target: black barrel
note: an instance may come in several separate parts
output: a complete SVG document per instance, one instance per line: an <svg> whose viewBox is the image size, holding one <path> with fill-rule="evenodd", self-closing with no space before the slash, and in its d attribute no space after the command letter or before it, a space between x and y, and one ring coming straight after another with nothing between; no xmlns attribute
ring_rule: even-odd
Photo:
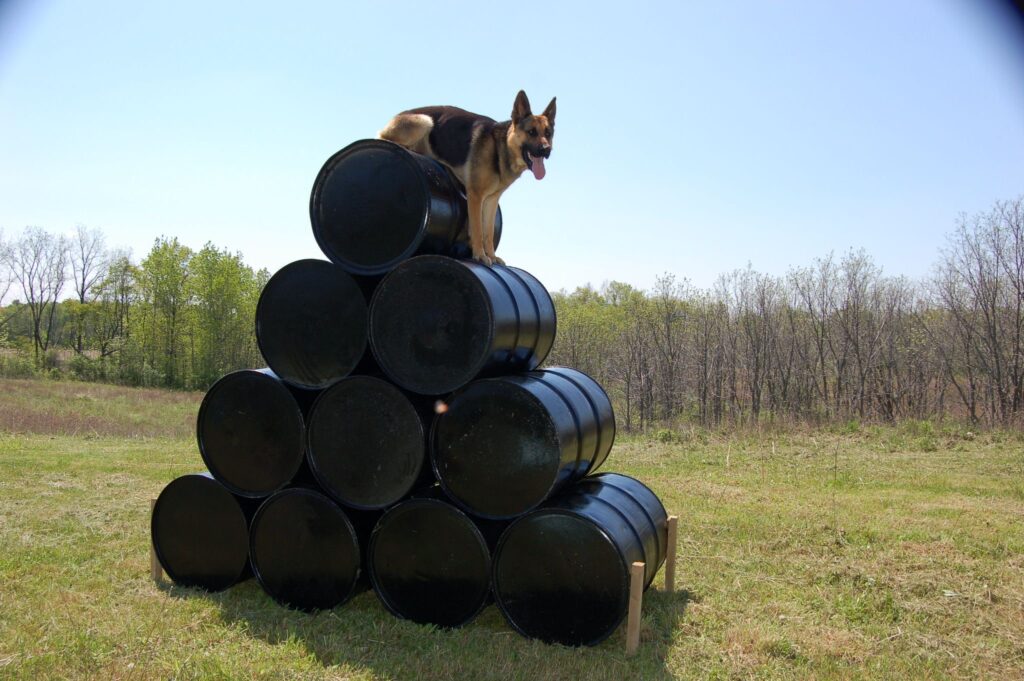
<svg viewBox="0 0 1024 681"><path fill-rule="evenodd" d="M426 461L427 455L425 428L417 409L400 389L381 379L369 376L353 376L341 380L323 392L314 405L308 422L307 437L307 457L314 476L327 493L344 504L359 509L382 509L400 500L409 493L425 473L433 476Z"/></svg>
<svg viewBox="0 0 1024 681"><path fill-rule="evenodd" d="M260 350L272 370L283 379L300 388L320 389L352 372L367 352L367 303L360 285L343 269L327 261L308 259L288 264L272 276L261 293L256 310L256 336Z"/></svg>
<svg viewBox="0 0 1024 681"><path fill-rule="evenodd" d="M177 584L213 591L223 590L250 576L248 546L248 517L252 501L239 499L206 472L182 476L174 480L164 488L157 499L151 518L151 533L154 550L165 572Z"/></svg>
<svg viewBox="0 0 1024 681"><path fill-rule="evenodd" d="M624 475L606 473L583 479L536 510L514 521L501 537L494 555L494 586L496 602L513 628L528 637L570 645L595 645L609 636L623 620L628 609L630 564L640 560L646 565L644 588L648 587L666 558L667 536L667 514L657 496L641 483Z"/></svg>
<svg viewBox="0 0 1024 681"><path fill-rule="evenodd" d="M298 474L304 463L305 429L300 406L289 388L269 369L238 371L225 375L208 390L200 406L197 421L197 440L201 455L211 474L233 493L252 498L266 496L288 484Z"/></svg>
<svg viewBox="0 0 1024 681"><path fill-rule="evenodd" d="M533 509L565 484L595 471L606 455L615 434L608 397L597 384L580 372L563 368L552 372L545 371L475 381L450 397L445 412L437 417L432 430L432 465L442 487L464 509L485 518L511 518Z"/></svg>
<svg viewBox="0 0 1024 681"><path fill-rule="evenodd" d="M382 516L373 532L368 549L368 568L375 591L386 608L397 616L420 623L455 628L470 621L490 602L491 552L495 542L488 540L495 525L484 520L483 527L449 502L437 486L393 507Z"/></svg>
<svg viewBox="0 0 1024 681"><path fill-rule="evenodd" d="M404 260L418 254L469 255L466 246L466 202L461 185L439 162L385 140L360 140L332 155L320 170L311 192L310 215L314 236L324 255L351 273L363 275L383 274ZM495 247L500 240L501 222L499 209L495 227Z"/></svg>
<svg viewBox="0 0 1024 681"><path fill-rule="evenodd" d="M266 500L253 517L249 538L253 571L264 590L276 601L286 606L306 611L329 609L344 603L357 591L360 580L362 555L355 527L340 506L325 495L312 489L297 487L280 491Z"/></svg>
<svg viewBox="0 0 1024 681"><path fill-rule="evenodd" d="M395 268L377 287L370 308L370 339L373 352L381 369L397 384L413 392L432 395L448 393L483 375L494 375L535 369L546 357L555 337L555 310L547 291L531 275L515 268L501 266L487 267L471 261L462 261L440 256L422 256L407 261Z"/></svg>

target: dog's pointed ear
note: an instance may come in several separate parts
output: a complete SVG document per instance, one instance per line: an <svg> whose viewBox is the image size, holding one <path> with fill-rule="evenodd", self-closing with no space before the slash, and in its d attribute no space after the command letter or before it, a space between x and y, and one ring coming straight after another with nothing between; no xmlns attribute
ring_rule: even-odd
<svg viewBox="0 0 1024 681"><path fill-rule="evenodd" d="M556 112L556 99L554 96L551 101L548 105L542 114L553 126Z"/></svg>
<svg viewBox="0 0 1024 681"><path fill-rule="evenodd" d="M531 107L526 94L523 90L519 90L513 107L512 116L513 123L517 123L525 117L532 115Z"/></svg>

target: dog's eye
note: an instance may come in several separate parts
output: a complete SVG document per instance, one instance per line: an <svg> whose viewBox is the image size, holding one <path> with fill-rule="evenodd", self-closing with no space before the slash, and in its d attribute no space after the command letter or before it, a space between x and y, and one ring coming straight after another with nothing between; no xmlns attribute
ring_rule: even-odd
<svg viewBox="0 0 1024 681"><path fill-rule="evenodd" d="M538 134L536 129L532 129L528 131L531 137L536 137L537 135Z"/></svg>

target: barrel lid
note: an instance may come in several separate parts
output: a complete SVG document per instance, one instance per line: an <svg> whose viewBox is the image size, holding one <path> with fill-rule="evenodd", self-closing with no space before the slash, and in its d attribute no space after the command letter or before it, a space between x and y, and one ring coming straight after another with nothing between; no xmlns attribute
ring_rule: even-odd
<svg viewBox="0 0 1024 681"><path fill-rule="evenodd" d="M525 636L567 645L595 645L609 636L624 619L628 605L629 573L623 557L609 535L591 519L564 509L544 508L529 513L512 523L500 539L494 555L494 586L496 602L511 626Z"/></svg>
<svg viewBox="0 0 1024 681"><path fill-rule="evenodd" d="M344 602L354 593L360 573L361 554L357 537L352 524L340 507L323 494L307 488L290 488L277 493L266 500L253 518L250 536L250 548L253 571L266 592L280 604L306 611L332 608Z"/></svg>
<svg viewBox="0 0 1024 681"><path fill-rule="evenodd" d="M280 380L259 371L243 370L226 374L208 390L201 404L197 418L197 442L202 457L212 475L230 491L245 497L263 497L287 485L299 470L304 460L304 425L300 408L289 390Z"/></svg>
<svg viewBox="0 0 1024 681"><path fill-rule="evenodd" d="M421 394L436 395L450 392L466 384L478 375L487 363L492 352L494 311L485 287L469 266L453 259L441 256L426 255L410 259L397 267L378 285L370 307L370 340L373 353L381 368L390 379L405 389Z"/></svg>
<svg viewBox="0 0 1024 681"><path fill-rule="evenodd" d="M430 216L430 197L428 185L411 153L395 143L383 140L360 140L340 150L326 161L315 180L310 199L310 215L314 236L321 249L331 260L352 273L368 275L384 273L416 252Z"/></svg>
<svg viewBox="0 0 1024 681"><path fill-rule="evenodd" d="M197 587L210 591L222 590L236 583L245 574L248 561L248 530L245 516L236 499L227 489L206 474L190 474L175 479L162 490L154 506L151 521L151 532L154 550L161 565L171 580L180 585Z"/></svg>
<svg viewBox="0 0 1024 681"><path fill-rule="evenodd" d="M381 379L369 376L353 376L341 380L320 394L312 409L307 430L307 456L313 473L326 492L342 503L360 509L382 509L398 501L408 494L419 478L426 455L426 439L423 424L414 406L398 388Z"/></svg>
<svg viewBox="0 0 1024 681"><path fill-rule="evenodd" d="M432 431L432 465L443 490L460 506L476 516L493 519L509 518L525 513L545 500L559 481L562 444L547 407L537 396L514 379L497 378L475 381L449 398L446 411L436 419Z"/></svg>
<svg viewBox="0 0 1024 681"><path fill-rule="evenodd" d="M347 272L326 260L306 259L290 263L274 274L261 292L256 311L256 336L261 353L276 374L294 386L305 389L320 389L349 374L365 354L367 345L367 303L359 285Z"/></svg>
<svg viewBox="0 0 1024 681"><path fill-rule="evenodd" d="M373 532L368 551L368 567L374 588L385 607L396 615L416 622L447 627L459 626L473 619L486 604L490 591L491 559L484 537L471 519L452 505L436 499L416 498L398 504L382 516Z"/></svg>

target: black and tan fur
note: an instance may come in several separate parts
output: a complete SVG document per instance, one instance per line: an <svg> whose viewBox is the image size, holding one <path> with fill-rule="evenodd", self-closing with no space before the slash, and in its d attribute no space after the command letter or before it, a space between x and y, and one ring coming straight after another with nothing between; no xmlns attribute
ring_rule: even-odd
<svg viewBox="0 0 1024 681"><path fill-rule="evenodd" d="M436 159L449 167L466 188L470 243L474 259L488 265L503 262L494 252L494 223L499 197L527 169L532 169L539 180L545 175L544 160L550 156L556 107L554 97L541 115L533 115L525 92L520 91L515 100L511 120L501 122L451 106L436 106L414 109L397 114L379 134L380 138L395 142L409 149Z"/></svg>

